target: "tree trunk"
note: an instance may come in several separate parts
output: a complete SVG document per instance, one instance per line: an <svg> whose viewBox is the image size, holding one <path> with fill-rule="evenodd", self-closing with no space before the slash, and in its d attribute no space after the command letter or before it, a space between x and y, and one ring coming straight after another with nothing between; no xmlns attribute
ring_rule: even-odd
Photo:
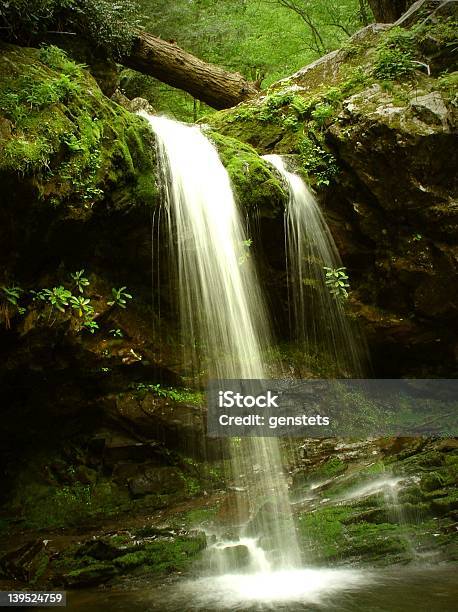
<svg viewBox="0 0 458 612"><path fill-rule="evenodd" d="M373 12L376 21L382 23L394 23L414 2L414 0L367 0Z"/></svg>
<svg viewBox="0 0 458 612"><path fill-rule="evenodd" d="M206 63L180 48L174 43L163 40L145 32L140 32L130 54L122 59L122 64L130 68L151 76L172 86L183 90L214 108L218 109L229 108L257 94L259 90L254 83L248 81L238 73L230 73L219 67Z"/></svg>

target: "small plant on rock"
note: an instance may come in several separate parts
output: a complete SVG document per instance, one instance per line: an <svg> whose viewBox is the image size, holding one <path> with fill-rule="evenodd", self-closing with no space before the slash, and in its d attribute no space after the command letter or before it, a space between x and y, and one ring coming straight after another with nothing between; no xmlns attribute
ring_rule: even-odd
<svg viewBox="0 0 458 612"><path fill-rule="evenodd" d="M18 286L14 285L8 287L4 286L0 288L4 294L6 301L15 306L19 308L18 302L21 296L24 292L24 290Z"/></svg>
<svg viewBox="0 0 458 612"><path fill-rule="evenodd" d="M90 303L90 299L86 298L83 296L70 296L70 303L72 308L78 311L79 317L88 316L92 316L94 312L94 309Z"/></svg>
<svg viewBox="0 0 458 612"><path fill-rule="evenodd" d="M89 286L90 282L84 275L85 270L83 269L81 270L70 274L71 277L74 282L75 286L75 287L80 293L84 293L84 288L88 286Z"/></svg>
<svg viewBox="0 0 458 612"><path fill-rule="evenodd" d="M132 295L126 292L127 287L124 286L118 289L112 287L112 292L113 300L106 302L110 306L118 306L123 309L126 309L127 305L127 300L132 299Z"/></svg>
<svg viewBox="0 0 458 612"><path fill-rule="evenodd" d="M45 289L40 292L40 299L42 299L41 295L43 295L53 308L55 308L61 312L65 312L65 307L69 305L69 301L72 296L71 292L63 286L59 286L51 289Z"/></svg>
<svg viewBox="0 0 458 612"><path fill-rule="evenodd" d="M99 326L97 322L92 319L89 318L85 320L83 324L83 328L90 332L92 334L96 333L94 332L99 329Z"/></svg>
<svg viewBox="0 0 458 612"><path fill-rule="evenodd" d="M348 282L349 279L345 267L334 268L324 267L325 273L325 283L331 294L337 301L345 301L348 297L348 290L350 286Z"/></svg>
<svg viewBox="0 0 458 612"><path fill-rule="evenodd" d="M311 114L312 117L320 128L324 127L327 123L329 119L333 116L334 110L332 106L328 104L318 104Z"/></svg>

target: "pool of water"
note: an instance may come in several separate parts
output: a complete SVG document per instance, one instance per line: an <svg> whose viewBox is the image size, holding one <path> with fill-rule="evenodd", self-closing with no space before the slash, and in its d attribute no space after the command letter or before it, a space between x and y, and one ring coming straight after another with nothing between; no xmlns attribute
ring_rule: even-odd
<svg viewBox="0 0 458 612"><path fill-rule="evenodd" d="M155 585L143 580L108 588L69 592L67 610L75 611L96 612L106 610L112 612L183 612L195 610L207 612L229 610L245 611L264 610L327 612L454 612L458 609L458 597L457 566L439 566L432 567L399 567L385 570L337 569L309 569L275 572L264 574L215 576L193 580L183 579L172 579Z"/></svg>

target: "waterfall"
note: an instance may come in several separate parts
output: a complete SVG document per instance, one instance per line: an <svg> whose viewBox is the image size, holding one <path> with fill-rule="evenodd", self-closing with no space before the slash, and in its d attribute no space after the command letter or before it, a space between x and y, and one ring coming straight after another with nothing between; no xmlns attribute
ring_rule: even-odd
<svg viewBox="0 0 458 612"><path fill-rule="evenodd" d="M285 213L285 234L289 301L290 299L291 327L309 355L319 354L322 359L326 358L334 375L359 377L362 373L361 362L362 358L361 343L349 321L344 308L344 300L334 297L326 285L326 275L325 268L335 270L342 267L342 262L333 238L315 197L300 176L287 170L284 159L278 155L267 155L263 158L272 164L282 176L288 186L289 198Z"/></svg>
<svg viewBox="0 0 458 612"><path fill-rule="evenodd" d="M159 168L170 243L176 270L182 331L185 345L193 348L193 360L196 364L203 355L208 376L212 378L232 378L255 379L264 377L263 352L269 344L269 329L265 307L252 261L246 254L247 240L233 194L229 177L220 160L216 149L198 126L186 125L166 118L143 114L156 136ZM278 441L274 438L249 438L232 441L231 478L235 490L243 491L240 497L248 500L250 522L242 511L242 502L234 501L233 527L237 529L239 538L243 538L247 529L252 533L255 525L255 536L266 550L269 566L273 568L298 567L300 558L291 512L286 481L283 471Z"/></svg>

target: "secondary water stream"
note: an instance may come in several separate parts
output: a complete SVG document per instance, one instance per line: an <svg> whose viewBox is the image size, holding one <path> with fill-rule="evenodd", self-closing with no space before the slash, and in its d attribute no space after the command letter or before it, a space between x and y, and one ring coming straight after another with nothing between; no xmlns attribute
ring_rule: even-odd
<svg viewBox="0 0 458 612"><path fill-rule="evenodd" d="M325 353L336 367L336 372L342 377L362 377L362 368L361 364L363 357L362 344L345 313L344 300L332 294L332 288L326 286L326 271L332 275L339 270L344 271L339 253L331 233L315 197L310 189L298 174L288 171L284 158L278 155L267 155L263 158L274 166L286 182L289 193L289 199L285 212L285 241L287 260L288 285L292 333L304 346L307 353ZM345 276L334 279L341 289L340 297L345 295Z"/></svg>

